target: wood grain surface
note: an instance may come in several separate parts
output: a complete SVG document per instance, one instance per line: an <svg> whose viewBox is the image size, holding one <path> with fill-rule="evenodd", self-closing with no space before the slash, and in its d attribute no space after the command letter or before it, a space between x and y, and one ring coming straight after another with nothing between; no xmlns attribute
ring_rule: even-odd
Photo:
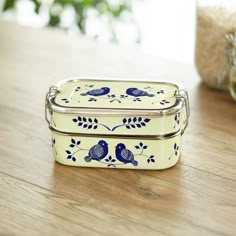
<svg viewBox="0 0 236 236"><path fill-rule="evenodd" d="M236 106L227 92L212 90L202 85L194 69L190 66L142 54L139 50L123 49L117 46L93 42L87 38L71 36L59 31L46 29L42 30L26 28L5 22L0 22L0 235L151 235L236 235ZM44 118L44 97L49 87L60 80L72 76L83 76L112 77L174 80L182 83L190 94L191 116L189 126L184 136L182 156L177 165L171 169L160 171L144 171L109 169L76 168L64 166L54 162L52 155L50 133Z"/></svg>

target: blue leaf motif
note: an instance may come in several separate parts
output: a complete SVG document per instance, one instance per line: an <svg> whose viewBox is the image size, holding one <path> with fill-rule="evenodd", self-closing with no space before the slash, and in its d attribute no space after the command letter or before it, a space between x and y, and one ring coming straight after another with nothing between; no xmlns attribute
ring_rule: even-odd
<svg viewBox="0 0 236 236"><path fill-rule="evenodd" d="M177 148L177 144L175 142L174 147L175 150Z"/></svg>
<svg viewBox="0 0 236 236"><path fill-rule="evenodd" d="M125 117L123 120L124 125L127 121L127 119Z"/></svg>
<svg viewBox="0 0 236 236"><path fill-rule="evenodd" d="M66 151L67 154L71 154L71 151L67 150Z"/></svg>

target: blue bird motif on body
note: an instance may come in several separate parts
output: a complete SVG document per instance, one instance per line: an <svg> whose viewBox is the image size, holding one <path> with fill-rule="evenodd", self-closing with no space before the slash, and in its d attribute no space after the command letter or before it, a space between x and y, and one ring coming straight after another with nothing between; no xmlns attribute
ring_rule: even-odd
<svg viewBox="0 0 236 236"><path fill-rule="evenodd" d="M137 166L138 164L139 163L135 160L134 159L134 155L130 150L126 149L126 147L123 143L119 143L116 147L115 154L116 152L116 158L120 161L126 164L129 163L134 164L132 165Z"/></svg>
<svg viewBox="0 0 236 236"><path fill-rule="evenodd" d="M95 89L91 90L85 93L82 93L81 96L88 96L86 95L93 96L101 96L106 95L110 92L110 88L106 87L101 87L103 88Z"/></svg>
<svg viewBox="0 0 236 236"><path fill-rule="evenodd" d="M92 160L100 161L101 160L108 154L108 142L107 144L104 140L100 140L97 144L91 147L89 151L88 156L87 156L83 159L87 162L90 162Z"/></svg>
<svg viewBox="0 0 236 236"><path fill-rule="evenodd" d="M141 90L137 88L129 88L126 90L126 94L132 96L137 97L146 96L151 97L155 96L154 94L150 94L147 92L143 90Z"/></svg>

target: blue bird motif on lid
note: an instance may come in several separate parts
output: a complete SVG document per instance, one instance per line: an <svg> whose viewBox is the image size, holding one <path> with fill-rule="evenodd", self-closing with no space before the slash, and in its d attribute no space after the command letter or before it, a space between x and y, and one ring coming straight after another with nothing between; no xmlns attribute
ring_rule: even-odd
<svg viewBox="0 0 236 236"><path fill-rule="evenodd" d="M95 89L91 90L85 93L79 94L82 96L89 96L87 95L92 96L101 96L106 95L110 92L110 88L106 87L101 87L103 88Z"/></svg>
<svg viewBox="0 0 236 236"><path fill-rule="evenodd" d="M116 158L120 161L126 164L129 163L134 164L132 165L137 166L138 164L139 163L135 160L134 159L134 155L130 150L126 149L126 147L123 143L119 143L116 147L115 154L116 152Z"/></svg>
<svg viewBox="0 0 236 236"><path fill-rule="evenodd" d="M145 96L149 97L153 97L155 96L154 94L150 94L147 92L143 90L141 90L137 88L129 88L126 90L126 94L131 96L138 97Z"/></svg>
<svg viewBox="0 0 236 236"><path fill-rule="evenodd" d="M92 160L100 161L101 160L108 154L108 142L107 144L104 140L100 140L97 144L91 147L89 151L88 156L87 156L83 159L87 162L90 162Z"/></svg>

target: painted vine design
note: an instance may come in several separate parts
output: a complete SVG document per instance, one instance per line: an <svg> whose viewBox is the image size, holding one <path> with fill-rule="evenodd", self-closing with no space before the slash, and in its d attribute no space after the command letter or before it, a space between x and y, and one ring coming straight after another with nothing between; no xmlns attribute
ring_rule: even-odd
<svg viewBox="0 0 236 236"><path fill-rule="evenodd" d="M76 99L73 98L75 94L79 91L80 91L81 87L77 86L72 90L72 91L69 97L67 98L62 98L61 100L65 102L63 103L70 103L70 101L75 101L79 103L80 101Z"/></svg>
<svg viewBox="0 0 236 236"><path fill-rule="evenodd" d="M57 155L57 152L55 146L56 141L55 138L52 138L52 147L54 155Z"/></svg>
<svg viewBox="0 0 236 236"><path fill-rule="evenodd" d="M122 165L130 164L134 166L138 166L138 158L142 157L146 158L148 164L156 163L156 159L154 155L149 155L145 152L148 148L148 145L146 145L142 142L140 142L132 148L140 152L135 153L126 147L125 143L120 143L116 145L115 154L115 158L109 155L108 143L104 140L99 140L98 143L89 148L85 148L81 147L81 141L71 138L71 141L69 145L69 149L65 149L66 159L70 160L74 162L79 162L77 155L80 151L84 157L84 161L88 162L95 161L105 164L108 167L116 167ZM179 150L179 146L175 142L173 146L173 151L168 158L169 161L176 156L177 158ZM54 154L57 155L57 152L55 146L56 141L54 137L52 140L52 145Z"/></svg>
<svg viewBox="0 0 236 236"><path fill-rule="evenodd" d="M174 123L175 121L174 126L173 128L177 128L175 127L179 126L180 122L180 113L176 113L178 114L175 114L174 119Z"/></svg>
<svg viewBox="0 0 236 236"><path fill-rule="evenodd" d="M99 98L99 100L103 99L109 100L110 103L116 102L118 103L122 103L122 101L127 100L131 100L134 102L140 102L142 101L142 97L153 97L157 95L160 95L165 94L165 90L162 89L157 91L154 91L155 88L149 86L142 89L134 88L129 88L127 89L125 94L111 94L110 91L111 91L109 87L94 88L95 85L85 85L85 88L86 92L79 94L82 96L88 96L88 102L97 102ZM65 102L66 103L70 103L71 101L75 101L79 103L80 103L80 100L74 98L74 96L77 92L81 90L81 87L76 86L72 91L68 98L62 98L61 100ZM165 99L160 99L162 100L157 100L151 104L154 104L159 103L159 104L164 106L166 104L171 103Z"/></svg>
<svg viewBox="0 0 236 236"><path fill-rule="evenodd" d="M143 117L123 118L121 124L119 124L113 127L109 127L106 125L98 122L100 121L96 118L88 118L79 116L77 117L72 119L73 122L77 123L78 126L85 129L97 129L99 125L100 126L104 127L107 130L112 132L121 127L125 127L127 129L132 129L145 127L150 121L151 119Z"/></svg>
<svg viewBox="0 0 236 236"><path fill-rule="evenodd" d="M70 149L65 150L66 156L67 159L77 163L78 159L75 155L80 152L83 152L84 157L84 161L89 162L93 161L97 161L104 164L108 167L116 167L120 165L130 164L134 166L138 166L138 163L137 158L140 157L144 157L147 159L147 163L154 163L156 162L155 157L154 155L147 155L145 152L147 148L148 150L148 146L141 142L133 147L140 152L135 153L128 149L124 143L120 143L116 145L115 155L116 155L114 159L111 155L108 155L109 151L108 149L108 145L105 140L99 140L99 142L88 149L84 148L81 147L81 142L80 140L76 140L72 138L70 143L69 146Z"/></svg>
<svg viewBox="0 0 236 236"><path fill-rule="evenodd" d="M169 161L172 157L173 159L173 156L177 156L179 151L179 147L176 142L175 144L174 142L174 147L173 145L174 150L172 154L171 154L168 159Z"/></svg>

